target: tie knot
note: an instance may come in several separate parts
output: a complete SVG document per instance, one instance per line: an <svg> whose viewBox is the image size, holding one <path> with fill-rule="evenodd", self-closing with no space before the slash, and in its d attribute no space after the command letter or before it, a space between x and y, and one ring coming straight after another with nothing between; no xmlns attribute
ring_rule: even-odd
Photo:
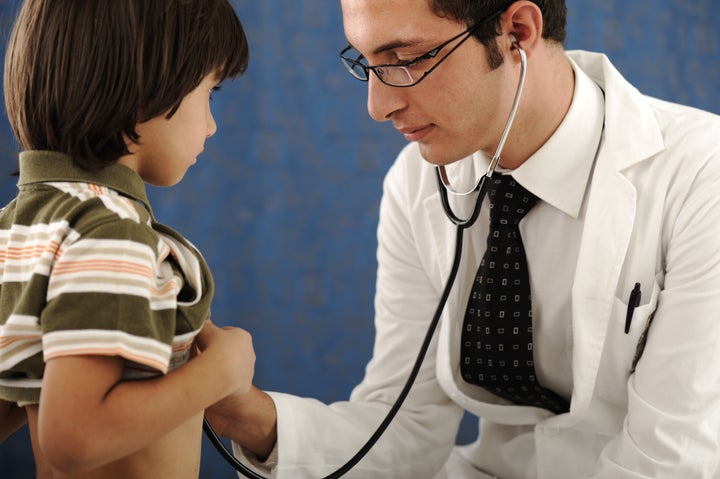
<svg viewBox="0 0 720 479"><path fill-rule="evenodd" d="M496 224L500 223L504 224L517 225L520 221L536 203L538 198L527 190L513 179L511 175L502 175L498 174L491 177L488 188L489 211L491 223Z"/></svg>

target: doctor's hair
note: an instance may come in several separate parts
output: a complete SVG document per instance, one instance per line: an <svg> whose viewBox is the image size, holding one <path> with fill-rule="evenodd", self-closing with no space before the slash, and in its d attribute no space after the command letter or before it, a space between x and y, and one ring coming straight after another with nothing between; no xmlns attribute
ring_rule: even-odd
<svg viewBox="0 0 720 479"><path fill-rule="evenodd" d="M129 153L128 146L141 142L135 126L160 115L170 118L177 110L184 97L196 88L207 75L214 74L218 83L227 78L234 78L246 70L249 57L247 40L240 22L229 0L24 0L12 31L5 59L4 90L8 118L21 148L25 150L52 150L70 155L77 166L90 170L101 169Z"/></svg>
<svg viewBox="0 0 720 479"><path fill-rule="evenodd" d="M486 0L482 1L454 0L428 0L432 11L438 16L455 20L465 24L468 28L487 18L497 12L504 11L513 4L516 0ZM564 45L566 37L567 10L565 0L529 0L541 10L543 18L543 27L542 38ZM488 50L488 60L490 68L494 69L500 66L503 60L496 41L500 31L500 16L498 15L494 20L482 25L475 31L474 35Z"/></svg>

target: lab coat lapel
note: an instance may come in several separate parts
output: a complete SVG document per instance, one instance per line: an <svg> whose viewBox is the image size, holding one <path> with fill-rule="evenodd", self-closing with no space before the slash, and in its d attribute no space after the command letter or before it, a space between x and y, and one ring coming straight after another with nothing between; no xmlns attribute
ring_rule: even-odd
<svg viewBox="0 0 720 479"><path fill-rule="evenodd" d="M589 407L593 394L600 362L603 350L615 292L632 231L636 206L636 192L632 185L616 170L606 164L613 153L608 152L598 157L590 193L586 221L580 247L575 281L573 287L573 395L570 408L573 415L581 414Z"/></svg>
<svg viewBox="0 0 720 479"><path fill-rule="evenodd" d="M582 416L591 404L610 318L611 310L631 236L636 212L636 189L623 174L624 170L660 151L663 147L657 124L652 112L641 102L640 94L625 81L604 56L581 53L570 55L605 91L613 91L605 97L612 99L606 106L604 138L613 138L612 144L602 139L589 189L585 224L579 252L576 276L572 291L573 305L573 395L571 405L571 417Z"/></svg>
<svg viewBox="0 0 720 479"><path fill-rule="evenodd" d="M588 192L588 202L575 279L572 290L573 308L573 393L570 414L552 417L558 427L582 420L591 405L610 318L611 310L634 225L636 210L636 189L624 175L625 170L662 150L663 146L656 120L635 89L626 82L603 55L574 51L570 56L606 91L612 91L611 101L606 104L606 137L613 139L612 143L602 140ZM470 284L479 260L478 252L484 249L483 238L476 238L472 228L465 232L463 256L456 284L448 300L440 327L438 347L438 379L443 388L455 402L478 415L491 414L496 420L510 424L533 424L544 418L535 408L512 407L512 414L507 408L467 397L459 388L455 377L459 356L458 350L460 327L458 316L465 306ZM455 227L445 218L438 193L434 191L424 199L424 211L432 225L432 232L437 258L438 287L441 289L451 269L455 245ZM450 197L459 217L469 214L474 197L456 198ZM476 157L461 174L465 179L484 173L483 161Z"/></svg>

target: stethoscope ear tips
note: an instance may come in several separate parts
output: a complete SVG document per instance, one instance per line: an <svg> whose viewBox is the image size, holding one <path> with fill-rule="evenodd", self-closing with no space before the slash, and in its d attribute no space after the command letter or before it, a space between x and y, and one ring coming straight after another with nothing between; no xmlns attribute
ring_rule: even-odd
<svg viewBox="0 0 720 479"><path fill-rule="evenodd" d="M517 45L518 42L517 39L514 34L510 33L508 36L510 41L511 41L511 44L516 45Z"/></svg>

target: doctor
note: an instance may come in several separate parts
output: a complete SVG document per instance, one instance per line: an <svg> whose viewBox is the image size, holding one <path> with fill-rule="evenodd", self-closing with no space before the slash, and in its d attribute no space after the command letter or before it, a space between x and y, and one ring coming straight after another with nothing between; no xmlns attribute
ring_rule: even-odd
<svg viewBox="0 0 720 479"><path fill-rule="evenodd" d="M642 96L602 54L564 51L566 11L564 1L342 0L345 33L352 48L342 55L378 69L368 69L368 111L375 120L390 122L409 141L386 176L379 223L375 350L363 380L347 402L325 405L315 400L259 391L230 398L207 412L218 432L234 440L236 453L250 457L259 468L285 478L320 477L334 470L356 452L388 411L406 379L448 275L454 251L455 228L442 212L433 165L447 165L450 181L467 186L484 173L498 143L514 97L520 69L517 45L526 51L528 64L525 92L496 174L510 175L540 200L519 224L528 264L532 304L532 352L537 380L568 405L557 410L514 402L466 380L461 372L461 330L471 288L486 247L488 204L465 237L463 261L437 334L406 403L377 445L347 477L380 478L661 478L720 478L720 119L708 113ZM470 446L454 447L454 439L464 409L481 418L481 436ZM388 86L387 65L405 66L413 86ZM474 196L450 198L457 212L469 212Z"/></svg>

